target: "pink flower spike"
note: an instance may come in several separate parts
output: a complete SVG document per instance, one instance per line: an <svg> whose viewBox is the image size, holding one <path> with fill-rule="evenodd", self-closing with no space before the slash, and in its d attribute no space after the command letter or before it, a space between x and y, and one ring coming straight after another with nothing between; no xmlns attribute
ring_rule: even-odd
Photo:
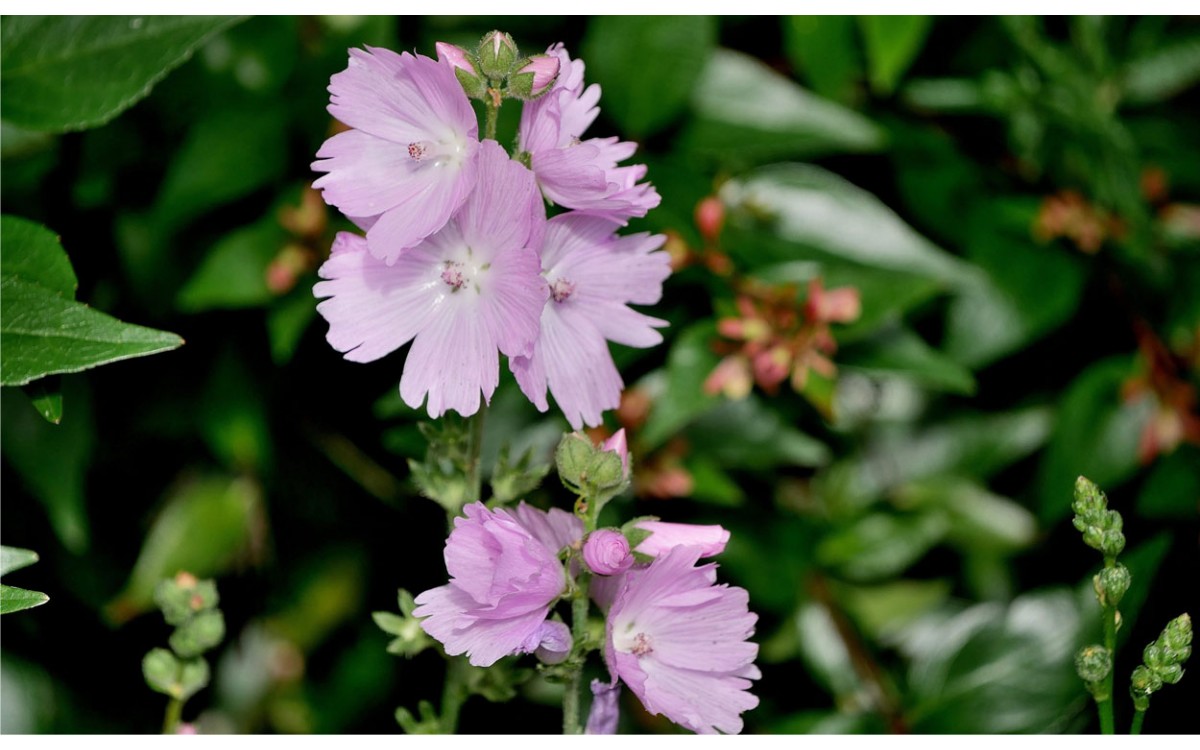
<svg viewBox="0 0 1200 750"><path fill-rule="evenodd" d="M436 42L435 47L439 61L448 62L455 68L460 69L472 75L479 75L467 52L459 46L443 42Z"/></svg>
<svg viewBox="0 0 1200 750"><path fill-rule="evenodd" d="M424 56L376 48L351 50L348 68L330 78L331 114L352 129L334 135L322 145L311 168L325 174L313 183L326 201L367 229L367 245L372 255L389 264L442 228L464 203L476 184L476 158L479 146L477 118L451 67Z"/></svg>
<svg viewBox="0 0 1200 750"><path fill-rule="evenodd" d="M530 92L533 97L537 97L544 93L555 81L560 69L560 60L556 57L545 55L535 55L530 58L528 63L517 72L521 74L532 74L533 78Z"/></svg>
<svg viewBox="0 0 1200 750"><path fill-rule="evenodd" d="M512 357L532 353L547 292L535 249L544 231L544 209L529 170L509 158L494 141L481 143L479 162L480 186L446 226L414 247L391 265L369 253L369 241L348 233L338 234L331 257L318 271L323 281L314 286L315 297L329 297L316 307L331 325L326 339L350 361L373 362L412 340L400 382L401 397L415 409L425 402L428 414L435 419L450 409L469 417L480 408L481 399L488 402L499 381L499 353Z"/></svg>
<svg viewBox="0 0 1200 750"><path fill-rule="evenodd" d="M600 529L589 534L583 546L582 553L583 559L588 568L597 575L608 576L619 574L633 566L634 559L625 536L616 530L608 529Z"/></svg>
<svg viewBox="0 0 1200 750"><path fill-rule="evenodd" d="M628 450L625 429L621 428L614 434L604 441L600 446L601 450L615 452L621 459L624 472L627 478L629 473L629 460L630 456Z"/></svg>
<svg viewBox="0 0 1200 750"><path fill-rule="evenodd" d="M678 546L695 547L699 552L699 557L706 558L722 554L730 538L730 532L719 525L701 525L665 522L654 520L643 520L635 523L635 527L651 533L649 536L636 546L635 552L658 558Z"/></svg>
<svg viewBox="0 0 1200 750"><path fill-rule="evenodd" d="M426 591L416 597L413 615L424 619L420 627L444 645L448 655L467 654L472 665L485 667L510 654L527 652L544 646L558 649L561 632L544 627L551 606L566 589L566 576L555 552L547 548L507 514L487 509L481 502L464 507L465 516L454 518L454 528L446 542L444 558L452 580L446 585Z"/></svg>
<svg viewBox="0 0 1200 750"><path fill-rule="evenodd" d="M715 584L714 564L695 567L701 552L697 547L676 547L635 576L630 570L610 609L606 624L605 659L612 674L626 683L650 714L660 714L693 732L737 734L744 728L740 714L758 705L758 699L748 692L752 680L762 677L754 662L759 646L748 641L758 617L748 610L748 594L744 589Z"/></svg>

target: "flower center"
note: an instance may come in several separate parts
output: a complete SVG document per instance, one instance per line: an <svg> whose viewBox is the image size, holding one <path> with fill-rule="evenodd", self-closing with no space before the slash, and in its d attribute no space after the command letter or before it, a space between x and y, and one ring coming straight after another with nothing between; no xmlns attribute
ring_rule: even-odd
<svg viewBox="0 0 1200 750"><path fill-rule="evenodd" d="M575 284L564 278L559 278L550 284L551 295L556 303L561 303L569 299L575 290Z"/></svg>
<svg viewBox="0 0 1200 750"><path fill-rule="evenodd" d="M653 648L649 638L644 632L638 632L635 637L630 652L636 656L640 657L653 652Z"/></svg>
<svg viewBox="0 0 1200 750"><path fill-rule="evenodd" d="M442 281L451 287L451 292L457 292L468 282L463 271L463 263L454 261L446 260L441 275Z"/></svg>
<svg viewBox="0 0 1200 750"><path fill-rule="evenodd" d="M467 145L459 139L451 138L450 140L438 141L427 140L409 143L407 149L410 159L418 165L447 166L456 166L461 162Z"/></svg>

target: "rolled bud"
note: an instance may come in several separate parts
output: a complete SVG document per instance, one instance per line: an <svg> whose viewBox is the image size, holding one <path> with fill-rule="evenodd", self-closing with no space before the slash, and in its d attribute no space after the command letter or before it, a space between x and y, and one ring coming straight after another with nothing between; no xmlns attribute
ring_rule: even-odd
<svg viewBox="0 0 1200 750"><path fill-rule="evenodd" d="M1075 658L1075 664L1078 675L1085 683L1100 683L1108 676L1112 668L1112 653L1101 645L1091 645L1081 648Z"/></svg>
<svg viewBox="0 0 1200 750"><path fill-rule="evenodd" d="M482 98L486 89L486 83L473 56L463 48L445 42L437 42L435 46L439 61L450 64L454 68L455 75L468 97L475 98Z"/></svg>
<svg viewBox="0 0 1200 750"><path fill-rule="evenodd" d="M492 31L485 35L480 42L477 55L481 72L490 79L499 80L506 78L511 71L515 62L519 56L517 47L511 36L499 31Z"/></svg>
<svg viewBox="0 0 1200 750"><path fill-rule="evenodd" d="M656 557L665 553L678 546L700 547L702 557L713 557L723 552L730 538L730 532L719 525L701 525L663 522L656 519L640 519L633 522L633 528L650 534L635 545L635 551L650 557Z"/></svg>
<svg viewBox="0 0 1200 750"><path fill-rule="evenodd" d="M533 100L548 92L552 87L559 73L560 62L558 58L547 55L536 55L531 57L519 67L517 72L509 76L507 91L521 100Z"/></svg>
<svg viewBox="0 0 1200 750"><path fill-rule="evenodd" d="M628 541L623 534L613 529L600 529L589 534L583 545L582 554L584 562L593 573L606 576L618 574L630 568L635 563Z"/></svg>
<svg viewBox="0 0 1200 750"><path fill-rule="evenodd" d="M1106 567L1093 578L1095 592L1102 606L1117 606L1129 588L1131 581L1131 576L1127 568L1119 563L1112 567Z"/></svg>
<svg viewBox="0 0 1200 750"><path fill-rule="evenodd" d="M625 429L621 428L601 444L600 450L614 453L620 458L625 477L628 478L630 467L630 455L628 450Z"/></svg>

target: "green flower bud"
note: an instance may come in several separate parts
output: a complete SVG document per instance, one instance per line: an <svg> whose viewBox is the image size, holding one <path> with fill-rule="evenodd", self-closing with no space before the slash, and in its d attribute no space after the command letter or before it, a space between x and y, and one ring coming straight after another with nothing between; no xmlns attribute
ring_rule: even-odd
<svg viewBox="0 0 1200 750"><path fill-rule="evenodd" d="M1163 684L1162 680L1153 670L1143 665L1136 668L1133 673L1131 679L1131 692L1134 696L1142 695L1147 697L1161 688Z"/></svg>
<svg viewBox="0 0 1200 750"><path fill-rule="evenodd" d="M1125 543L1125 536L1118 530L1110 530L1104 532L1099 550L1104 554L1106 558L1115 558L1124 549ZM1118 521L1120 517L1117 515ZM1118 522L1118 529L1120 525Z"/></svg>
<svg viewBox="0 0 1200 750"><path fill-rule="evenodd" d="M1079 476L1076 481L1074 492L1074 499L1072 507L1076 515L1086 518L1103 510L1106 505L1106 497L1099 487L1083 476Z"/></svg>
<svg viewBox="0 0 1200 750"><path fill-rule="evenodd" d="M1190 645L1192 641L1192 627L1189 614L1185 613L1168 623L1162 634L1161 639L1166 648L1181 652L1185 650L1190 654ZM1187 658L1186 654L1183 659Z"/></svg>
<svg viewBox="0 0 1200 750"><path fill-rule="evenodd" d="M1103 543L1104 533L1099 527L1093 526L1087 526L1083 531L1083 539L1086 545L1097 550L1101 550Z"/></svg>
<svg viewBox="0 0 1200 750"><path fill-rule="evenodd" d="M579 494L584 492L588 469L596 452L595 448L590 439L579 433L572 433L564 435L556 450L555 457L559 476L567 488Z"/></svg>
<svg viewBox="0 0 1200 750"><path fill-rule="evenodd" d="M1078 675L1085 683L1099 683L1105 679L1112 670L1112 656L1109 650L1099 645L1091 645L1081 648L1075 658L1075 664Z"/></svg>
<svg viewBox="0 0 1200 750"><path fill-rule="evenodd" d="M178 627L168 640L173 651L182 658L196 657L219 644L225 635L225 623L222 613L218 610L210 610L199 613Z"/></svg>
<svg viewBox="0 0 1200 750"><path fill-rule="evenodd" d="M1129 588L1131 581L1131 575L1126 567L1118 563L1112 567L1106 567L1094 577L1093 581L1097 597L1102 606L1117 606Z"/></svg>
<svg viewBox="0 0 1200 750"><path fill-rule="evenodd" d="M477 54L480 70L489 78L497 81L505 79L511 71L519 55L516 45L511 36L499 31L492 31L485 35L480 42Z"/></svg>

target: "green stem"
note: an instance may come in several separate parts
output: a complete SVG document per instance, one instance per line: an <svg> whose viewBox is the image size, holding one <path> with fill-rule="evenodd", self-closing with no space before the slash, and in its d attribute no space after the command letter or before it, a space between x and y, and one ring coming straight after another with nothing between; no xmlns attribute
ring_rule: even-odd
<svg viewBox="0 0 1200 750"><path fill-rule="evenodd" d="M183 702L180 698L171 697L167 706L164 718L163 727L163 734L172 735L176 734L181 720Z"/></svg>
<svg viewBox="0 0 1200 750"><path fill-rule="evenodd" d="M587 635L587 625L589 609L588 590L591 576L586 571L580 573L575 597L572 602L572 636L574 645L572 657L575 664L568 678L563 700L563 734L583 734L583 729L580 719L580 697L582 690L582 670L586 654L584 645Z"/></svg>
<svg viewBox="0 0 1200 750"><path fill-rule="evenodd" d="M1140 735L1145 714L1145 710L1135 710L1135 712L1130 732L1131 735Z"/></svg>
<svg viewBox="0 0 1200 750"><path fill-rule="evenodd" d="M1099 715L1102 734L1109 735L1115 734L1115 703L1113 694L1116 659L1116 624L1117 608L1111 604L1106 604L1103 608L1103 619L1104 643L1105 647L1112 656L1113 665L1103 683L1104 687L1103 694L1107 696L1105 700L1096 702ZM1115 558L1105 557L1105 568L1113 567L1115 563Z"/></svg>
<svg viewBox="0 0 1200 750"><path fill-rule="evenodd" d="M443 734L452 734L456 732L461 708L467 696L467 692L465 684L467 668L465 658L461 656L449 657L441 705L441 729Z"/></svg>
<svg viewBox="0 0 1200 750"><path fill-rule="evenodd" d="M482 500L482 478L480 456L483 443L486 406L468 419L468 434L466 471L468 493L466 503L473 503Z"/></svg>
<svg viewBox="0 0 1200 750"><path fill-rule="evenodd" d="M501 105L501 98L498 90L494 88L489 88L486 93L484 99L486 112L485 131L485 138L495 140L497 127L498 115L498 110Z"/></svg>

